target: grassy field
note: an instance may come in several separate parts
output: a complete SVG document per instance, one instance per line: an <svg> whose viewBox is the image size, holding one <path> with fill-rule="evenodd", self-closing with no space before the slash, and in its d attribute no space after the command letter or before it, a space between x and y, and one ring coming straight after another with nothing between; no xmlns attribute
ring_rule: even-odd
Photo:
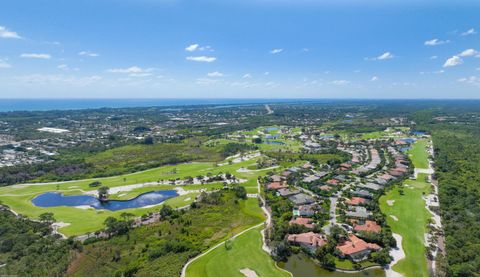
<svg viewBox="0 0 480 277"><path fill-rule="evenodd" d="M131 229L128 235L116 236L109 240L101 241L84 246L83 250L73 262L66 276L163 276L167 277L180 275L180 271L189 258L242 231L263 221L264 219L256 199L241 200L236 198L233 192L226 192L220 203L215 205L201 203L199 208L189 210L177 217L162 221L157 224ZM126 274L134 271L133 275Z"/></svg>
<svg viewBox="0 0 480 277"><path fill-rule="evenodd" d="M426 148L427 142L426 140L418 140L418 141L414 143L412 148L408 153L411 160L415 168L424 169L425 169L429 168L428 159L428 152L426 152Z"/></svg>
<svg viewBox="0 0 480 277"><path fill-rule="evenodd" d="M260 231L263 227L259 227L251 230L234 239L229 250L225 246L221 246L192 263L187 269L187 277L209 277L236 276L243 277L244 275L239 270L247 268L255 271L258 276L266 277L271 276L291 276L287 273L276 267L274 262L268 254L261 249L262 243L262 239Z"/></svg>
<svg viewBox="0 0 480 277"><path fill-rule="evenodd" d="M68 236L83 234L101 229L104 221L108 216L118 217L121 213L127 211L138 216L160 209L159 207L130 209L113 212L105 210L83 209L72 207L58 207L42 208L34 206L31 201L35 196L47 192L59 192L69 195L79 195L87 191L97 190L88 186L93 180L100 181L104 186L114 187L173 179L189 176L205 175L209 172L213 174L224 172L229 172L241 179L248 180L243 184L249 193L256 193L256 178L265 172L261 171L247 172L235 172L240 168L255 164L256 159L252 159L233 164L226 163L218 166L211 163L190 163L171 166L166 166L135 173L111 177L55 183L41 184L17 185L0 188L0 200L16 212L37 219L40 214L47 212L53 212L57 221L68 223L68 226L61 228L61 232ZM162 189L174 189L172 185L156 185L134 189L130 191L111 195L111 199L126 199L134 197L144 192ZM167 200L165 203L175 207L180 207L190 204L199 193L194 192ZM200 185L180 186L186 190L211 189L218 188L221 184L209 184L207 185Z"/></svg>
<svg viewBox="0 0 480 277"><path fill-rule="evenodd" d="M428 194L430 190L431 185L425 182L425 174L418 174L417 180L407 180L403 183L403 187L396 186L385 195L380 198L380 207L383 213L387 214L387 222L394 233L397 233L403 237L402 245L406 255L406 258L399 261L393 268L396 271L401 273L406 277L428 276L427 261L425 256L424 235L427 231L426 226L431 215L425 207L425 202L422 198L423 193ZM417 141L410 153L410 158L415 166L428 164L426 148L426 141ZM393 205L388 205L387 201L394 201ZM398 221L391 217L395 216Z"/></svg>
<svg viewBox="0 0 480 277"><path fill-rule="evenodd" d="M405 180L403 191L404 195L400 195L399 186L391 190L385 195L381 197L380 202L381 209L387 216L387 222L394 233L397 233L403 237L402 245L406 255L406 258L399 261L392 269L401 273L406 277L428 276L427 263L425 256L424 235L427 231L426 226L428 221L432 215L426 210L424 201L422 198L422 192L428 193L431 185L422 181ZM391 207L387 203L388 200L396 201ZM395 216L399 221L394 220L391 216ZM419 174L419 180L423 178L422 174Z"/></svg>

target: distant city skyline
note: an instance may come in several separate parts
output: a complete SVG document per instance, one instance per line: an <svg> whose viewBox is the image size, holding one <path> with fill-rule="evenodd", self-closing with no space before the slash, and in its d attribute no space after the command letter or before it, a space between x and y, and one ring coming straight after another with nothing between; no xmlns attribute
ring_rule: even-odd
<svg viewBox="0 0 480 277"><path fill-rule="evenodd" d="M480 3L473 1L421 1L352 1L266 0L224 1L128 0L36 1L18 0L4 3L0 12L0 98L357 98L480 98Z"/></svg>

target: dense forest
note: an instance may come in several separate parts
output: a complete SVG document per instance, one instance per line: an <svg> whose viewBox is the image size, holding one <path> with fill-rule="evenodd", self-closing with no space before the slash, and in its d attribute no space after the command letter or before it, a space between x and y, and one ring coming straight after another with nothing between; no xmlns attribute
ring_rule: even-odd
<svg viewBox="0 0 480 277"><path fill-rule="evenodd" d="M443 125L432 127L433 140L436 155L435 159L436 173L439 184L439 193L444 230L446 237L447 269L450 276L476 276L480 271L480 260L479 256L480 246L480 155L480 129L461 125L447 126Z"/></svg>
<svg viewBox="0 0 480 277"><path fill-rule="evenodd" d="M36 222L16 216L5 208L0 207L0 265L4 265L0 269L0 276L62 276L67 269L75 249L80 249L81 245L70 240L64 240L55 235L51 235L50 223Z"/></svg>

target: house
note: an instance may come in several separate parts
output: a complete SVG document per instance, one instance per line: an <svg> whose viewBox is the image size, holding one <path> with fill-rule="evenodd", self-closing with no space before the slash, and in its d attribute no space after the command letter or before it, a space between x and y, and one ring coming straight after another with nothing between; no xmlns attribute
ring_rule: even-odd
<svg viewBox="0 0 480 277"><path fill-rule="evenodd" d="M280 182L282 181L282 177L278 175L274 175L270 176L270 177L273 182Z"/></svg>
<svg viewBox="0 0 480 277"><path fill-rule="evenodd" d="M303 193L301 193L293 195L287 198L291 201L296 205L301 205L314 203L315 201L312 197L308 195Z"/></svg>
<svg viewBox="0 0 480 277"><path fill-rule="evenodd" d="M308 218L301 217L297 217L297 218L290 220L289 225L291 225L296 224L301 225L307 228L312 229L314 228L314 225L312 223L312 219Z"/></svg>
<svg viewBox="0 0 480 277"><path fill-rule="evenodd" d="M338 180L334 179L331 179L325 182L328 184L331 185L338 185L340 182Z"/></svg>
<svg viewBox="0 0 480 277"><path fill-rule="evenodd" d="M284 170L281 174L282 176L286 178L291 174L292 174L292 172L287 170L285 172Z"/></svg>
<svg viewBox="0 0 480 277"><path fill-rule="evenodd" d="M345 201L346 204L351 206L355 206L359 205L364 204L367 202L367 199L359 197L352 197L352 198Z"/></svg>
<svg viewBox="0 0 480 277"><path fill-rule="evenodd" d="M355 261L359 261L363 260L368 257L369 254L373 251L377 251L381 249L381 247L374 243L368 243L352 234L350 234L347 240L339 244L336 248L340 253L340 257L345 258L349 258Z"/></svg>
<svg viewBox="0 0 480 277"><path fill-rule="evenodd" d="M280 182L272 182L267 185L267 189L272 190L276 190L288 188L288 186Z"/></svg>
<svg viewBox="0 0 480 277"><path fill-rule="evenodd" d="M318 188L323 191L329 191L333 189L331 187L326 185L321 185L323 186L319 186Z"/></svg>
<svg viewBox="0 0 480 277"><path fill-rule="evenodd" d="M346 216L351 217L363 219L365 219L369 217L371 213L364 207L358 206L348 206L349 210L347 211L346 212Z"/></svg>
<svg viewBox="0 0 480 277"><path fill-rule="evenodd" d="M311 232L307 232L309 233L293 234L288 235L288 241L291 243L297 244L306 248L311 252L314 253L316 249L316 248L321 247L327 244L327 241L325 237L321 235Z"/></svg>
<svg viewBox="0 0 480 277"><path fill-rule="evenodd" d="M351 192L354 195L366 198L371 198L374 196L371 193L365 190L361 190L357 188L356 190Z"/></svg>
<svg viewBox="0 0 480 277"><path fill-rule="evenodd" d="M369 182L370 183L362 184L357 185L357 187L364 188L376 191L382 189L383 187L377 184Z"/></svg>
<svg viewBox="0 0 480 277"><path fill-rule="evenodd" d="M287 188L282 188L277 191L278 195L282 196L283 197L287 197L300 193L300 191L298 190L291 190Z"/></svg>
<svg viewBox="0 0 480 277"><path fill-rule="evenodd" d="M320 179L320 177L314 175L310 175L306 177L301 181L308 183L310 183Z"/></svg>
<svg viewBox="0 0 480 277"><path fill-rule="evenodd" d="M315 167L309 162L305 163L302 167L304 169L311 169Z"/></svg>
<svg viewBox="0 0 480 277"><path fill-rule="evenodd" d="M293 216L310 217L316 214L316 205L298 205L300 206L295 206L293 210Z"/></svg>
<svg viewBox="0 0 480 277"><path fill-rule="evenodd" d="M359 222L364 224L355 223L354 226L354 230L358 232L362 231L367 232L380 233L381 229L381 227L382 226L378 225L375 221L367 220L364 222Z"/></svg>

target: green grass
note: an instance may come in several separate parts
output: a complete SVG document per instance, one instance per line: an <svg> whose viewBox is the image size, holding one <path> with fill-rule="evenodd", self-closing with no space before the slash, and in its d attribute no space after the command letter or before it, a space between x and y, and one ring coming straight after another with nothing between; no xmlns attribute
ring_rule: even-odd
<svg viewBox="0 0 480 277"><path fill-rule="evenodd" d="M429 168L428 159L428 152L426 151L427 141L425 140L418 140L418 141L414 143L412 148L408 153L411 160L415 168L424 169L425 169Z"/></svg>
<svg viewBox="0 0 480 277"><path fill-rule="evenodd" d="M425 202L422 198L423 193L428 194L432 186L425 182L426 174L418 174L417 180L406 180L403 184L403 189L397 186L380 198L380 207L383 213L387 214L387 222L394 233L397 233L403 237L402 245L406 255L406 258L399 261L393 268L407 277L428 276L427 261L425 256L424 235L427 231L426 227L431 215L425 207ZM426 150L427 141L423 140L418 140L409 152L410 159L416 168L428 168L428 154ZM388 200L395 200L394 204L390 207L387 203ZM394 220L391 215L395 216L399 221ZM400 190L403 190L403 195L400 194Z"/></svg>
<svg viewBox="0 0 480 277"><path fill-rule="evenodd" d="M233 276L244 277L240 270L247 268L255 271L258 276L266 277L271 276L291 276L288 273L277 268L274 262L268 254L262 250L262 239L260 231L263 227L259 227L251 230L234 239L229 250L223 245L217 248L211 252L192 263L187 269L187 277L214 277Z"/></svg>
<svg viewBox="0 0 480 277"><path fill-rule="evenodd" d="M111 211L90 209L86 210L73 207L60 207L42 208L34 206L31 201L35 196L47 192L60 192L70 195L79 195L86 191L97 190L87 185L96 179L106 186L113 187L172 179L181 178L189 176L205 175L209 172L216 174L223 172L230 172L241 179L248 180L243 184L249 193L257 193L256 182L257 177L265 173L265 171L245 172L239 173L235 171L241 167L246 167L257 161L254 159L234 164L217 166L211 163L189 163L172 166L165 166L135 173L111 177L81 180L69 182L53 183L42 185L17 185L0 188L0 200L16 212L32 218L37 218L41 214L47 212L53 212L56 220L71 224L68 226L61 228L61 232L68 236L83 234L101 229L104 221L108 216L118 217L121 213L127 211L138 216L160 209L157 207L132 209L113 212ZM112 199L126 199L134 197L144 192L161 189L173 189L175 186L165 185L137 188L127 192L122 192L112 195ZM188 205L195 199L196 193L192 193L187 195L173 198L166 201L167 204L177 207ZM180 186L186 190L191 190L203 188L210 189L219 188L222 184L209 184L207 185L196 185Z"/></svg>
<svg viewBox="0 0 480 277"><path fill-rule="evenodd" d="M178 217L172 218L154 224L133 229L127 235L115 236L109 240L105 240L84 246L83 250L74 261L69 276L110 276L121 275L134 266L136 270L135 276L179 276L182 268L189 258L250 227L258 224L265 219L259 216L260 209L255 199L242 200L235 197L233 191L223 193L222 201L217 205L200 203L199 208L187 210ZM171 250L166 250L166 244L184 245L183 249ZM115 260L116 252L120 258ZM158 254L152 257L153 252Z"/></svg>
<svg viewBox="0 0 480 277"><path fill-rule="evenodd" d="M403 237L402 245L406 255L406 258L399 261L393 268L396 271L400 272L406 277L428 276L427 261L425 256L424 235L427 231L426 227L427 223L431 216L425 207L425 203L422 197L422 192L427 194L430 188L430 184L419 180L423 180L425 176L419 173L418 180L409 180L405 181L403 189L405 195L400 195L399 187L396 187L380 198L380 205L382 212L387 215L387 222L394 233L397 233ZM395 200L393 206L387 205L387 200ZM396 222L390 215L394 216L399 219Z"/></svg>

